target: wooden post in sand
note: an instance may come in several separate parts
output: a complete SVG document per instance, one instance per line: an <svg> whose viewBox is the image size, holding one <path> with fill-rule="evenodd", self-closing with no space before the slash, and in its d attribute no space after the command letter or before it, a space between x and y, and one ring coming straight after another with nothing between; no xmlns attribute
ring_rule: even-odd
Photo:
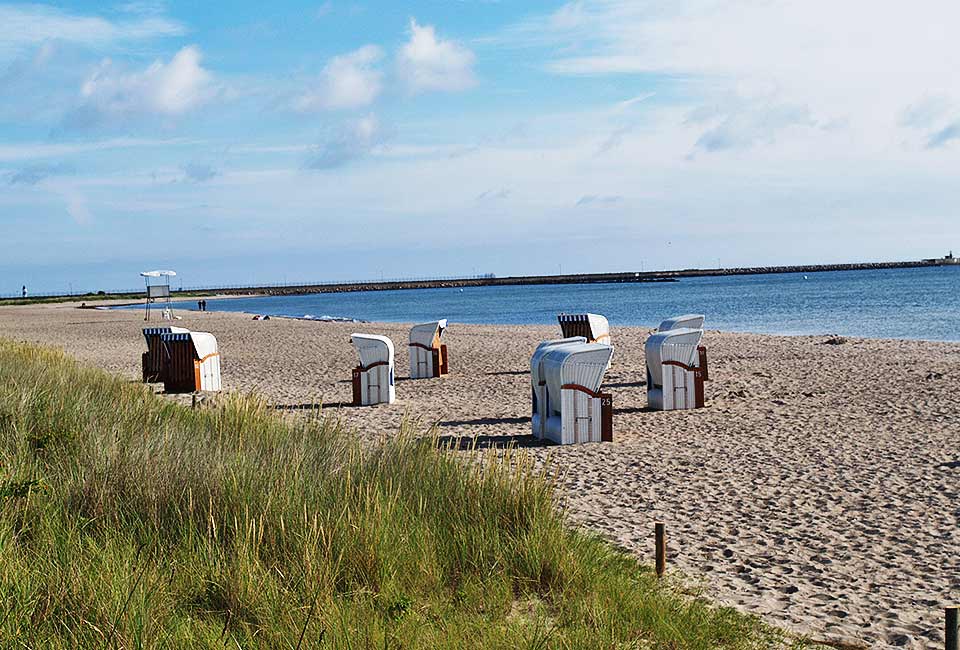
<svg viewBox="0 0 960 650"><path fill-rule="evenodd" d="M950 606L945 608L945 650L960 650L960 606Z"/></svg>
<svg viewBox="0 0 960 650"><path fill-rule="evenodd" d="M656 574L659 579L664 576L666 568L666 551L665 524L662 522L655 522L655 540Z"/></svg>

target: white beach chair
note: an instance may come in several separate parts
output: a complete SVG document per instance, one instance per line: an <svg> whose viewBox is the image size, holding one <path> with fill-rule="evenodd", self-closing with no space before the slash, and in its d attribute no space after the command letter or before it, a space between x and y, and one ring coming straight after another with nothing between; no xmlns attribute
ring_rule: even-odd
<svg viewBox="0 0 960 650"><path fill-rule="evenodd" d="M578 314L567 314L563 313L558 315L558 321L564 338L579 336L585 337L588 343L599 343L609 345L611 344L609 324L604 316L590 313Z"/></svg>
<svg viewBox="0 0 960 650"><path fill-rule="evenodd" d="M173 332L160 334L160 339L163 346L166 364L163 373L164 391L170 393L205 391L220 391L222 387L220 357L217 340L212 334L204 332L188 332Z"/></svg>
<svg viewBox="0 0 960 650"><path fill-rule="evenodd" d="M699 345L704 331L697 329L682 328L651 334L645 345L645 352L647 371L647 385L648 407L658 410L680 410L704 407L704 381L700 363Z"/></svg>
<svg viewBox="0 0 960 650"><path fill-rule="evenodd" d="M535 437L548 439L560 444L571 444L612 440L612 395L599 392L603 377L613 355L613 346L585 342L581 336L570 339L544 342L538 347L531 359L531 380L533 391L532 431Z"/></svg>
<svg viewBox="0 0 960 650"><path fill-rule="evenodd" d="M657 330L658 332L662 332L684 328L703 330L703 326L705 318L702 314L688 314L667 319L661 322ZM706 347L700 345L698 348L699 361L698 366L702 374L703 381L709 381L709 376Z"/></svg>
<svg viewBox="0 0 960 650"><path fill-rule="evenodd" d="M683 328L696 329L703 329L705 316L698 314L687 314L667 319L661 322L657 330L660 332Z"/></svg>
<svg viewBox="0 0 960 650"><path fill-rule="evenodd" d="M166 357L161 339L161 334L176 333L188 333L188 328L168 327L143 328L143 334L148 350L142 354L142 382L147 383L162 381Z"/></svg>
<svg viewBox="0 0 960 650"><path fill-rule="evenodd" d="M449 373L447 350L447 346L441 343L441 338L447 328L447 319L415 325L410 330L408 347L409 351L410 377L414 379L439 377Z"/></svg>
<svg viewBox="0 0 960 650"><path fill-rule="evenodd" d="M358 353L360 365L354 368L352 376L353 390L353 404L360 406L382 403L393 403L395 399L394 370L394 347L392 341L384 336L355 333L351 335L351 340Z"/></svg>

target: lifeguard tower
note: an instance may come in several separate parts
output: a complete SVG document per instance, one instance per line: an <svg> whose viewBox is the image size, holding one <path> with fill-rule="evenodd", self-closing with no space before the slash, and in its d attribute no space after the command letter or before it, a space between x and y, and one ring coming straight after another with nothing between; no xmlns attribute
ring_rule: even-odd
<svg viewBox="0 0 960 650"><path fill-rule="evenodd" d="M162 320L173 320L173 315L171 307L170 277L176 276L176 272L171 270L154 270L141 272L140 276L144 277L146 288L145 321L150 320L151 312L151 305L158 302L162 307L161 316Z"/></svg>

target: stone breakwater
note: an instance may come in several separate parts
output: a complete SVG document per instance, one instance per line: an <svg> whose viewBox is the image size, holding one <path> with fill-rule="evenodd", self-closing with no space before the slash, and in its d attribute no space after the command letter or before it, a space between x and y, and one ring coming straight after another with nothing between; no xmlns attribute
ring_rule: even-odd
<svg viewBox="0 0 960 650"><path fill-rule="evenodd" d="M217 289L216 293L228 295L295 295L299 294L437 288L459 288L485 286L570 284L675 282L683 278L696 277L793 273L813 273L831 271L854 271L932 267L949 265L943 261L928 261L890 262L750 267L661 271L498 277L488 277L354 283L298 285L271 287L245 287Z"/></svg>
<svg viewBox="0 0 960 650"><path fill-rule="evenodd" d="M830 271L854 271L917 268L959 265L956 258L917 261L775 266L669 270L665 271L633 271L627 272L528 276L449 278L332 283L312 283L270 286L207 287L172 291L174 298L186 298L207 295L292 295L435 288L458 288L488 286L613 283L675 282L683 278L792 273L814 273ZM112 298L141 298L142 291L110 292ZM75 297L80 300L93 294ZM59 296L43 296L47 300Z"/></svg>

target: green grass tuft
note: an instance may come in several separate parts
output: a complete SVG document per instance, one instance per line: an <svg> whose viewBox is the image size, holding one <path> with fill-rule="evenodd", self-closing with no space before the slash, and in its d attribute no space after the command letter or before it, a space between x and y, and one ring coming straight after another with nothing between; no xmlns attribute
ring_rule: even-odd
<svg viewBox="0 0 960 650"><path fill-rule="evenodd" d="M332 419L281 418L257 397L228 395L214 408L189 409L153 395L148 389L83 366L55 351L0 340L0 603L0 638L28 647L73 648L261 647L268 648L747 648L783 646L783 636L753 618L684 595L630 557L598 539L569 529L554 508L550 486L518 451L470 462L406 431L395 440L364 447Z"/></svg>

